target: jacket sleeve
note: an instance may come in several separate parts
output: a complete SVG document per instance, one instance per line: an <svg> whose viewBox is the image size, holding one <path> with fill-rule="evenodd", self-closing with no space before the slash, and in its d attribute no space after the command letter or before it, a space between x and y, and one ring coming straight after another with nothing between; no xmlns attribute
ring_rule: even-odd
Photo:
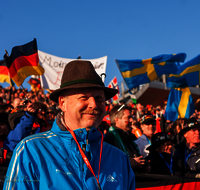
<svg viewBox="0 0 200 190"><path fill-rule="evenodd" d="M25 137L29 135L30 135L32 128L34 122L36 117L35 115L31 115L26 112L24 116L20 119L20 123L18 123L14 130L10 131L9 135L8 133L7 139L4 142L3 148L9 151L13 151L17 144Z"/></svg>
<svg viewBox="0 0 200 190"><path fill-rule="evenodd" d="M185 166L183 158L185 157L183 155L181 159L180 156L177 156L178 152L174 152L176 153L173 160L173 167L174 175L179 176L186 177L190 177L194 178L198 172L191 170L189 166L188 165L187 163ZM179 155L181 155L180 153Z"/></svg>
<svg viewBox="0 0 200 190"><path fill-rule="evenodd" d="M131 167L130 168L130 163L128 160L129 167L128 165L129 171L129 175L128 175L129 177L128 182L129 180L128 189L131 190L135 190L135 175Z"/></svg>
<svg viewBox="0 0 200 190"><path fill-rule="evenodd" d="M191 170L188 164L185 164L185 159L184 152L181 151L177 149L174 154L173 161L173 167L174 175L185 177L195 177L195 176L197 173L195 171Z"/></svg>
<svg viewBox="0 0 200 190"><path fill-rule="evenodd" d="M139 149L140 154L144 157L144 149L142 147L142 142L140 138L138 138L138 139L134 141L137 145Z"/></svg>
<svg viewBox="0 0 200 190"><path fill-rule="evenodd" d="M3 190L23 190L27 189L28 190L32 190L39 189L39 181L38 176L36 171L37 169L29 159L27 155L26 150L24 150L25 144L22 140L21 143L19 143L13 153L13 155L9 165L5 179L4 186Z"/></svg>
<svg viewBox="0 0 200 190"><path fill-rule="evenodd" d="M129 157L129 162L130 160L131 167L134 171L138 169L137 165L137 161L135 161L135 159L131 157Z"/></svg>

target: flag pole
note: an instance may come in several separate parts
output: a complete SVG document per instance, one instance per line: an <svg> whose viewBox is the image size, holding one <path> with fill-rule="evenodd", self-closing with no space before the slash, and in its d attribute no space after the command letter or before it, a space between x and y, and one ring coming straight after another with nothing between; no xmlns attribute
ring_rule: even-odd
<svg viewBox="0 0 200 190"><path fill-rule="evenodd" d="M46 97L43 86L42 88L41 88L44 95L45 103L46 101ZM41 85L41 84L40 83L40 85Z"/></svg>
<svg viewBox="0 0 200 190"><path fill-rule="evenodd" d="M10 83L11 88L12 86L12 84L10 75L9 68L8 70L9 77ZM9 57L8 51L6 50L5 49L6 56ZM7 69L8 67L7 62L7 61L4 57L4 59L6 63Z"/></svg>
<svg viewBox="0 0 200 190"><path fill-rule="evenodd" d="M44 95L44 99L46 103L46 98L43 86L41 84L41 80L40 76L34 76L39 80L40 84L40 87Z"/></svg>
<svg viewBox="0 0 200 190"><path fill-rule="evenodd" d="M11 102L12 88L12 78L11 80L9 69L8 70L8 74L10 82L10 94L9 101ZM6 56L9 57L8 51L5 49ZM8 69L8 66L6 58L4 57L5 62Z"/></svg>
<svg viewBox="0 0 200 190"><path fill-rule="evenodd" d="M9 58L9 55L6 49L5 51L6 54Z"/></svg>
<svg viewBox="0 0 200 190"><path fill-rule="evenodd" d="M22 88L25 92L25 90L22 84L21 85Z"/></svg>

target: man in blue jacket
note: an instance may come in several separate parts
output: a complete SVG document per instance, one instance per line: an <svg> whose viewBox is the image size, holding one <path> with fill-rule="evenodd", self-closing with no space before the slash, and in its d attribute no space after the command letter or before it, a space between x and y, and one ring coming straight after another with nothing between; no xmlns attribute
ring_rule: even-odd
<svg viewBox="0 0 200 190"><path fill-rule="evenodd" d="M58 114L56 119L53 124L51 131L46 132L30 136L21 141L15 149L7 174L3 189L60 189L66 189L70 190L79 189L105 189L116 189L120 190L125 189L135 189L135 181L134 174L130 166L129 159L123 152L104 142L103 141L103 134L99 125L103 118L105 113L105 102L116 94L117 90L105 87L101 79L94 69L93 65L89 61L77 60L67 64L64 70L60 88L54 91L50 96L51 100L58 102L62 112Z"/></svg>

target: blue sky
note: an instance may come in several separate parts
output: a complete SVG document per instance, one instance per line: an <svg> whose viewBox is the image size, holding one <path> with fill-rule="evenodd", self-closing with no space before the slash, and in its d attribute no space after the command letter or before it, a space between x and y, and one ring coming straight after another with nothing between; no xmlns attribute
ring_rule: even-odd
<svg viewBox="0 0 200 190"><path fill-rule="evenodd" d="M200 0L128 0L124 1L120 0L72 0L69 1L65 0L50 1L44 0L23 0L11 1L7 1L0 1L0 23L1 27L0 34L0 51L2 60L6 48L10 55L12 47L24 44L31 41L35 38L37 39L38 49L44 52L61 57L75 59L80 55L84 59L93 59L108 55L107 63L105 85L108 85L115 75L117 76L118 82L123 80L114 59L146 59L157 55L184 52L187 54L186 62L200 53L200 13L199 9L200 5ZM25 81L22 86L29 88L29 84ZM9 86L5 82L3 86Z"/></svg>

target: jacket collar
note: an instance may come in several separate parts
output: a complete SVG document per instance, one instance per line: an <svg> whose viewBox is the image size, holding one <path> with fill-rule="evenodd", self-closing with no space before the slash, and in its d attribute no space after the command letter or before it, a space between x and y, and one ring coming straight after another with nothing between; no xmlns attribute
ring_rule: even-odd
<svg viewBox="0 0 200 190"><path fill-rule="evenodd" d="M100 139L101 139L101 133L94 127L89 130L91 131L87 131L85 128L81 128L74 130L74 132L78 141L84 141L85 143L86 139L88 139L88 143L91 143L96 141ZM67 138L65 137L73 138L70 133L67 129L63 124L61 121L62 116L61 113L59 113L56 118L53 124L51 131L58 135Z"/></svg>
<svg viewBox="0 0 200 190"><path fill-rule="evenodd" d="M134 135L129 131L124 131L124 130L119 128L115 126L114 127L115 129L123 139L123 140L127 140L127 141L131 140L135 140L138 139L134 136L136 135Z"/></svg>
<svg viewBox="0 0 200 190"><path fill-rule="evenodd" d="M147 139L147 138L144 134L138 138L142 138L141 139L146 141Z"/></svg>

